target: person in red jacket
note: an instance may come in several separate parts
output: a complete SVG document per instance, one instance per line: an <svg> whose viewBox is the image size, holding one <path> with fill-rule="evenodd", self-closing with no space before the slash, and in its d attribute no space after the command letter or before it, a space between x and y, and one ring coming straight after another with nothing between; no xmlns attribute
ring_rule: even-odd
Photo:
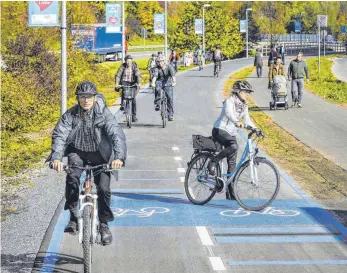
<svg viewBox="0 0 347 273"><path fill-rule="evenodd" d="M174 68L176 73L177 71L178 68L177 68L179 60L180 59L178 54L177 54L176 50L173 50L170 55L169 58L169 62Z"/></svg>

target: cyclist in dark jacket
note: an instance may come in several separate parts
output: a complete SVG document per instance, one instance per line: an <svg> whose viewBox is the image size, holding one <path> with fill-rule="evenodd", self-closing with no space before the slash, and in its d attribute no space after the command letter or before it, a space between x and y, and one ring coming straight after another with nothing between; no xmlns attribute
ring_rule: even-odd
<svg viewBox="0 0 347 273"><path fill-rule="evenodd" d="M62 160L64 156L68 156L68 164L71 165L83 166L87 164L93 166L108 163L115 169L121 168L125 163L127 154L126 139L123 130L118 124L114 116L106 106L105 101L102 95L98 93L94 84L90 82L81 82L77 87L76 92L78 104L66 111L62 116L53 130L52 139L52 151L47 161L52 161L54 169L60 172L62 171ZM102 172L94 177L94 179L97 189L101 239L104 245L112 243L112 236L107 223L114 220L113 212L110 207L111 196L110 183L110 173ZM70 220L64 231L75 234L78 228L77 221L77 208L79 192L79 179L83 171L72 167L66 177L66 185L65 194L66 200L64 210L70 209Z"/></svg>
<svg viewBox="0 0 347 273"><path fill-rule="evenodd" d="M221 70L222 66L221 64L222 58L222 53L220 49L220 46L218 45L216 45L216 49L213 52L214 69L214 75L216 75L216 71L217 65L219 66L219 70Z"/></svg>
<svg viewBox="0 0 347 273"><path fill-rule="evenodd" d="M127 55L125 58L125 63L122 64L118 70L115 76L115 90L118 91L119 89L119 85L122 85L131 86L135 84L137 85L137 91L139 91L141 74L139 69L133 59L131 55ZM138 120L136 116L136 93L134 99L132 99L132 120L133 122L137 122ZM123 111L124 109L124 103L123 105L124 98L123 93L122 91L121 105L120 110Z"/></svg>
<svg viewBox="0 0 347 273"><path fill-rule="evenodd" d="M173 88L176 84L175 69L170 64L166 64L164 56L159 56L157 59L158 67L155 69L154 76L152 80L152 86L155 87L155 99L154 103L156 112L160 110L161 94L161 90L163 90L165 95L166 95L167 101L168 121L174 121L173 113L174 115L173 98Z"/></svg>

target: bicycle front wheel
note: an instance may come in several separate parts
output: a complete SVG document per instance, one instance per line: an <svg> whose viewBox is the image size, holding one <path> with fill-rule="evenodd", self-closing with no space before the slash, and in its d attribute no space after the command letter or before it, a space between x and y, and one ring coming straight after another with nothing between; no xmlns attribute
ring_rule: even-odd
<svg viewBox="0 0 347 273"><path fill-rule="evenodd" d="M234 188L234 194L237 201L241 207L247 210L258 211L263 209L271 204L276 197L279 191L280 185L280 178L277 170L273 163L264 158L258 158L254 158L253 171L255 179L256 180L252 181L250 161L247 161L239 170L235 177Z"/></svg>
<svg viewBox="0 0 347 273"><path fill-rule="evenodd" d="M200 153L192 159L191 163L190 163L185 176L185 191L188 198L192 203L199 205L203 205L210 201L214 196L216 192L216 182L212 176L209 177L208 164L213 155L209 153ZM221 172L219 164L217 166L217 176L219 177L221 176Z"/></svg>
<svg viewBox="0 0 347 273"><path fill-rule="evenodd" d="M167 127L166 126L167 120L167 104L166 100L163 100L161 109L162 123L163 128Z"/></svg>
<svg viewBox="0 0 347 273"><path fill-rule="evenodd" d="M91 206L86 206L83 211L83 239L82 243L83 247L83 253L84 269L84 273L91 273L91 265L92 253L91 246L92 248L91 241Z"/></svg>
<svg viewBox="0 0 347 273"><path fill-rule="evenodd" d="M126 115L127 125L130 129L132 125L132 104L130 100L127 100L126 107L127 110L125 111L127 112Z"/></svg>

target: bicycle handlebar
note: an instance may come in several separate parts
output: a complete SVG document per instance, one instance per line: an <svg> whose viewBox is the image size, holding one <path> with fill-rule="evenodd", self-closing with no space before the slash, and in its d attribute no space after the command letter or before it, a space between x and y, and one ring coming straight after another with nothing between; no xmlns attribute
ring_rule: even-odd
<svg viewBox="0 0 347 273"><path fill-rule="evenodd" d="M244 129L251 131L248 135L248 138L251 138L254 133L255 135L256 133L257 137L261 138L264 138L264 134L260 129L254 128L250 126L247 125L243 127L246 128Z"/></svg>
<svg viewBox="0 0 347 273"><path fill-rule="evenodd" d="M118 169L112 169L110 165L111 164L99 164L101 165L91 166L88 165L84 167L73 165L63 165L63 170L67 172L68 170L72 168L76 168L82 170L94 170L100 168L101 168L106 172L116 171ZM53 162L50 162L49 165L50 168L53 169Z"/></svg>
<svg viewBox="0 0 347 273"><path fill-rule="evenodd" d="M136 87L140 86L137 84L132 85L128 86L130 85L119 85L117 88L116 86L117 89L124 88L129 88Z"/></svg>

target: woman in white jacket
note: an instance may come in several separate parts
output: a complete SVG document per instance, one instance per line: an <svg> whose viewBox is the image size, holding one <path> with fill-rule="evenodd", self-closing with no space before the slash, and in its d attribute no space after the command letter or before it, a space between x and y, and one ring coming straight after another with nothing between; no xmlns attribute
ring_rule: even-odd
<svg viewBox="0 0 347 273"><path fill-rule="evenodd" d="M214 124L214 127L212 131L212 135L214 139L224 146L224 149L213 159L209 162L209 171L211 175L216 176L216 164L227 156L228 168L227 172L230 173L235 169L237 156L238 146L236 138L237 132L237 128L243 128L243 124L239 121L244 120L245 125L256 128L249 116L248 109L247 97L249 93L254 92L251 85L246 81L237 81L233 84L232 91L232 95L223 102L223 106L221 114ZM232 193L231 183L229 185L229 192ZM232 197L227 194L227 200Z"/></svg>

